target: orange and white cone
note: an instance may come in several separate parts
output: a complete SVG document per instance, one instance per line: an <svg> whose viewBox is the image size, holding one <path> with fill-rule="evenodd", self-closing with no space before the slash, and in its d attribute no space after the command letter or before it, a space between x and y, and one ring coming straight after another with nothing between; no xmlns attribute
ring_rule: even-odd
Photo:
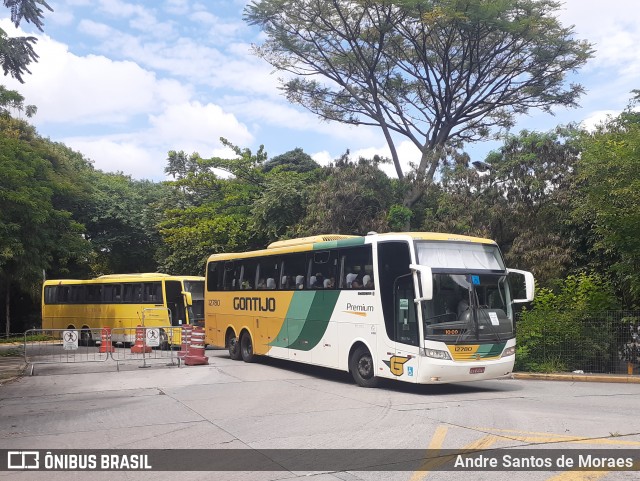
<svg viewBox="0 0 640 481"><path fill-rule="evenodd" d="M131 353L148 353L152 351L151 346L146 346L145 338L146 336L145 328L139 325L136 328L136 335L135 344L131 348Z"/></svg>
<svg viewBox="0 0 640 481"><path fill-rule="evenodd" d="M184 358L188 353L189 346L191 341L191 338L193 327L192 325L185 325L182 327L181 338L181 350L177 354L178 358Z"/></svg>
<svg viewBox="0 0 640 481"><path fill-rule="evenodd" d="M111 353L116 351L112 344L111 337L111 328L107 327L103 327L101 333L101 342L99 350L100 353Z"/></svg>
<svg viewBox="0 0 640 481"><path fill-rule="evenodd" d="M205 354L205 344L204 340L205 336L205 332L204 328L194 326L191 335L191 341L188 347L187 354L183 359L185 364L190 366L195 365L203 365L208 364L209 359Z"/></svg>

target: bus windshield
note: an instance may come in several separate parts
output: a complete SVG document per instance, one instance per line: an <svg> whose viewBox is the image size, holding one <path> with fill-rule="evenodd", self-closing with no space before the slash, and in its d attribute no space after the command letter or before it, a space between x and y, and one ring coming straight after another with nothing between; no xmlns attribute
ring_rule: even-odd
<svg viewBox="0 0 640 481"><path fill-rule="evenodd" d="M505 266L501 255L497 246L493 244L477 244L462 242L448 242L418 241L416 244L416 251L419 264L431 267L433 269L454 269L477 270L496 270L505 271Z"/></svg>
<svg viewBox="0 0 640 481"><path fill-rule="evenodd" d="M191 292L193 304L191 307L190 317L191 315L191 322L195 324L196 321L204 321L204 281L188 281L184 280L184 287L185 291Z"/></svg>
<svg viewBox="0 0 640 481"><path fill-rule="evenodd" d="M502 274L463 274L435 273L433 277L434 291L433 300L422 303L425 339L452 342L502 341L515 337L511 301L511 297L506 275Z"/></svg>

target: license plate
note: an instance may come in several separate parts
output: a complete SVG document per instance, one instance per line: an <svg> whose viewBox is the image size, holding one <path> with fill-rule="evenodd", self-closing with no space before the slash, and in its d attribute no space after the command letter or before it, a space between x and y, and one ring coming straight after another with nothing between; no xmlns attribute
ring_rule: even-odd
<svg viewBox="0 0 640 481"><path fill-rule="evenodd" d="M475 374L484 373L485 371L485 367L473 367L472 369L471 367L469 373L471 374Z"/></svg>

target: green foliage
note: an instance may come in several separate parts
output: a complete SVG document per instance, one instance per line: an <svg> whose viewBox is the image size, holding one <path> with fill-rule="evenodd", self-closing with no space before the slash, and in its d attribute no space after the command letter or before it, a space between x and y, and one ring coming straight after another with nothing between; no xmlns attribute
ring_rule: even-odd
<svg viewBox="0 0 640 481"><path fill-rule="evenodd" d="M168 194L160 204L164 213L158 227L165 247L160 251L160 268L168 272L198 275L202 275L206 260L212 253L248 250L255 247L263 247L264 239L261 232L254 232L251 214L254 203L269 184L262 169L267 156L262 146L255 154L248 149L242 149L224 140L220 140L236 154L233 158L219 158L203 159L197 154L188 157L182 152L169 152L167 172L172 174L176 180L166 183ZM234 176L228 179L221 179L215 174L214 169L223 169Z"/></svg>
<svg viewBox="0 0 640 481"><path fill-rule="evenodd" d="M9 37L4 30L0 29L0 59L5 75L10 75L22 83L24 82L22 76L26 73L30 73L28 66L32 61L37 61L38 57L35 51L34 46L36 42L36 38L31 36L23 37ZM43 0L4 0L4 6L10 8L11 14L11 20L17 28L23 20L34 25L41 31L43 31L43 7L53 12L51 7Z"/></svg>
<svg viewBox="0 0 640 481"><path fill-rule="evenodd" d="M253 223L252 228L263 233L270 241L294 235L296 225L303 219L306 212L309 176L290 171L274 171L265 181L265 187L260 196L254 202L252 207Z"/></svg>
<svg viewBox="0 0 640 481"><path fill-rule="evenodd" d="M262 170L267 173L276 168L285 171L291 171L299 173L306 173L320 168L320 165L316 162L300 148L297 148L293 150L277 156L265 162Z"/></svg>
<svg viewBox="0 0 640 481"><path fill-rule="evenodd" d="M387 219L387 210L394 201L392 185L389 179L378 167L379 159L368 160L361 158L356 162L351 161L346 153L326 170L326 178L310 189L306 216L302 222L299 233L303 235L312 235L326 233L357 234L363 235L370 231L384 232L388 230Z"/></svg>
<svg viewBox="0 0 640 481"><path fill-rule="evenodd" d="M433 199L424 217L421 229L469 234L496 240L504 254L508 265L532 271L539 285L547 285L553 280L564 276L572 262L575 248L570 227L572 194L575 181L575 166L579 155L578 130L568 125L545 133L524 131L506 138L504 144L499 150L491 152L478 169L470 169L462 162L444 170L442 189Z"/></svg>
<svg viewBox="0 0 640 481"><path fill-rule="evenodd" d="M640 160L638 154L640 150L640 113L634 110L638 102L637 97L630 104L628 109L617 117L608 119L594 133L584 133L582 140L583 153L578 168L580 190L574 201L574 214L576 221L586 226L588 246L595 268L605 269L613 273L620 291L624 293L626 305L640 307L640 244L637 239L640 228Z"/></svg>
<svg viewBox="0 0 640 481"><path fill-rule="evenodd" d="M555 105L574 106L583 90L579 84L566 84L565 75L578 69L593 55L588 42L574 39L573 31L561 25L556 15L561 3L551 0L405 0L396 2L332 0L305 2L294 0L254 0L245 9L245 21L258 26L265 32L265 43L255 48L255 53L279 70L287 72L281 88L288 100L303 106L323 119L354 125L372 125L380 127L389 147L399 180L406 177L412 184L402 203L409 208L419 200L444 160L464 142L487 138L492 130L512 127L516 116L535 108L550 112ZM393 136L405 137L423 153L414 172L403 172Z"/></svg>
<svg viewBox="0 0 640 481"><path fill-rule="evenodd" d="M593 371L606 370L616 362L617 346L617 326L602 314L608 310L619 308L612 284L600 275L582 273L577 275L572 275L559 285L556 292L548 288L537 289L532 309L523 311L517 325L517 338L516 369L527 371L546 372L552 368L558 370L588 370Z"/></svg>
<svg viewBox="0 0 640 481"><path fill-rule="evenodd" d="M91 243L93 250L91 265L91 275L117 273L152 272L157 270L156 256L161 242L156 226L160 218L156 208L163 193L162 187L148 181L138 181L120 173L104 173L99 171L94 173L91 180L92 188L90 200L79 216L86 229L86 237Z"/></svg>
<svg viewBox="0 0 640 481"><path fill-rule="evenodd" d="M403 231L410 222L413 215L413 212L408 208L402 205L395 204L395 205L390 206L389 211L387 217L387 221L389 226L392 231Z"/></svg>

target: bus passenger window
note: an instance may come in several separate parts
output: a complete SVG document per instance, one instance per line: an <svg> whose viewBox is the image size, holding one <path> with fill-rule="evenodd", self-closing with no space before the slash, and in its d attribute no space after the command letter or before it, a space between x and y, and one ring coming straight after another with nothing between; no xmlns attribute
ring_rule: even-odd
<svg viewBox="0 0 640 481"><path fill-rule="evenodd" d="M258 267L258 275L260 279L258 289L275 289L276 287L275 279L279 278L280 260L274 257L267 257L259 260Z"/></svg>
<svg viewBox="0 0 640 481"><path fill-rule="evenodd" d="M373 266L372 247L369 245L354 247L340 250L340 265L342 274L340 278L340 288L345 289L374 289L373 277Z"/></svg>

